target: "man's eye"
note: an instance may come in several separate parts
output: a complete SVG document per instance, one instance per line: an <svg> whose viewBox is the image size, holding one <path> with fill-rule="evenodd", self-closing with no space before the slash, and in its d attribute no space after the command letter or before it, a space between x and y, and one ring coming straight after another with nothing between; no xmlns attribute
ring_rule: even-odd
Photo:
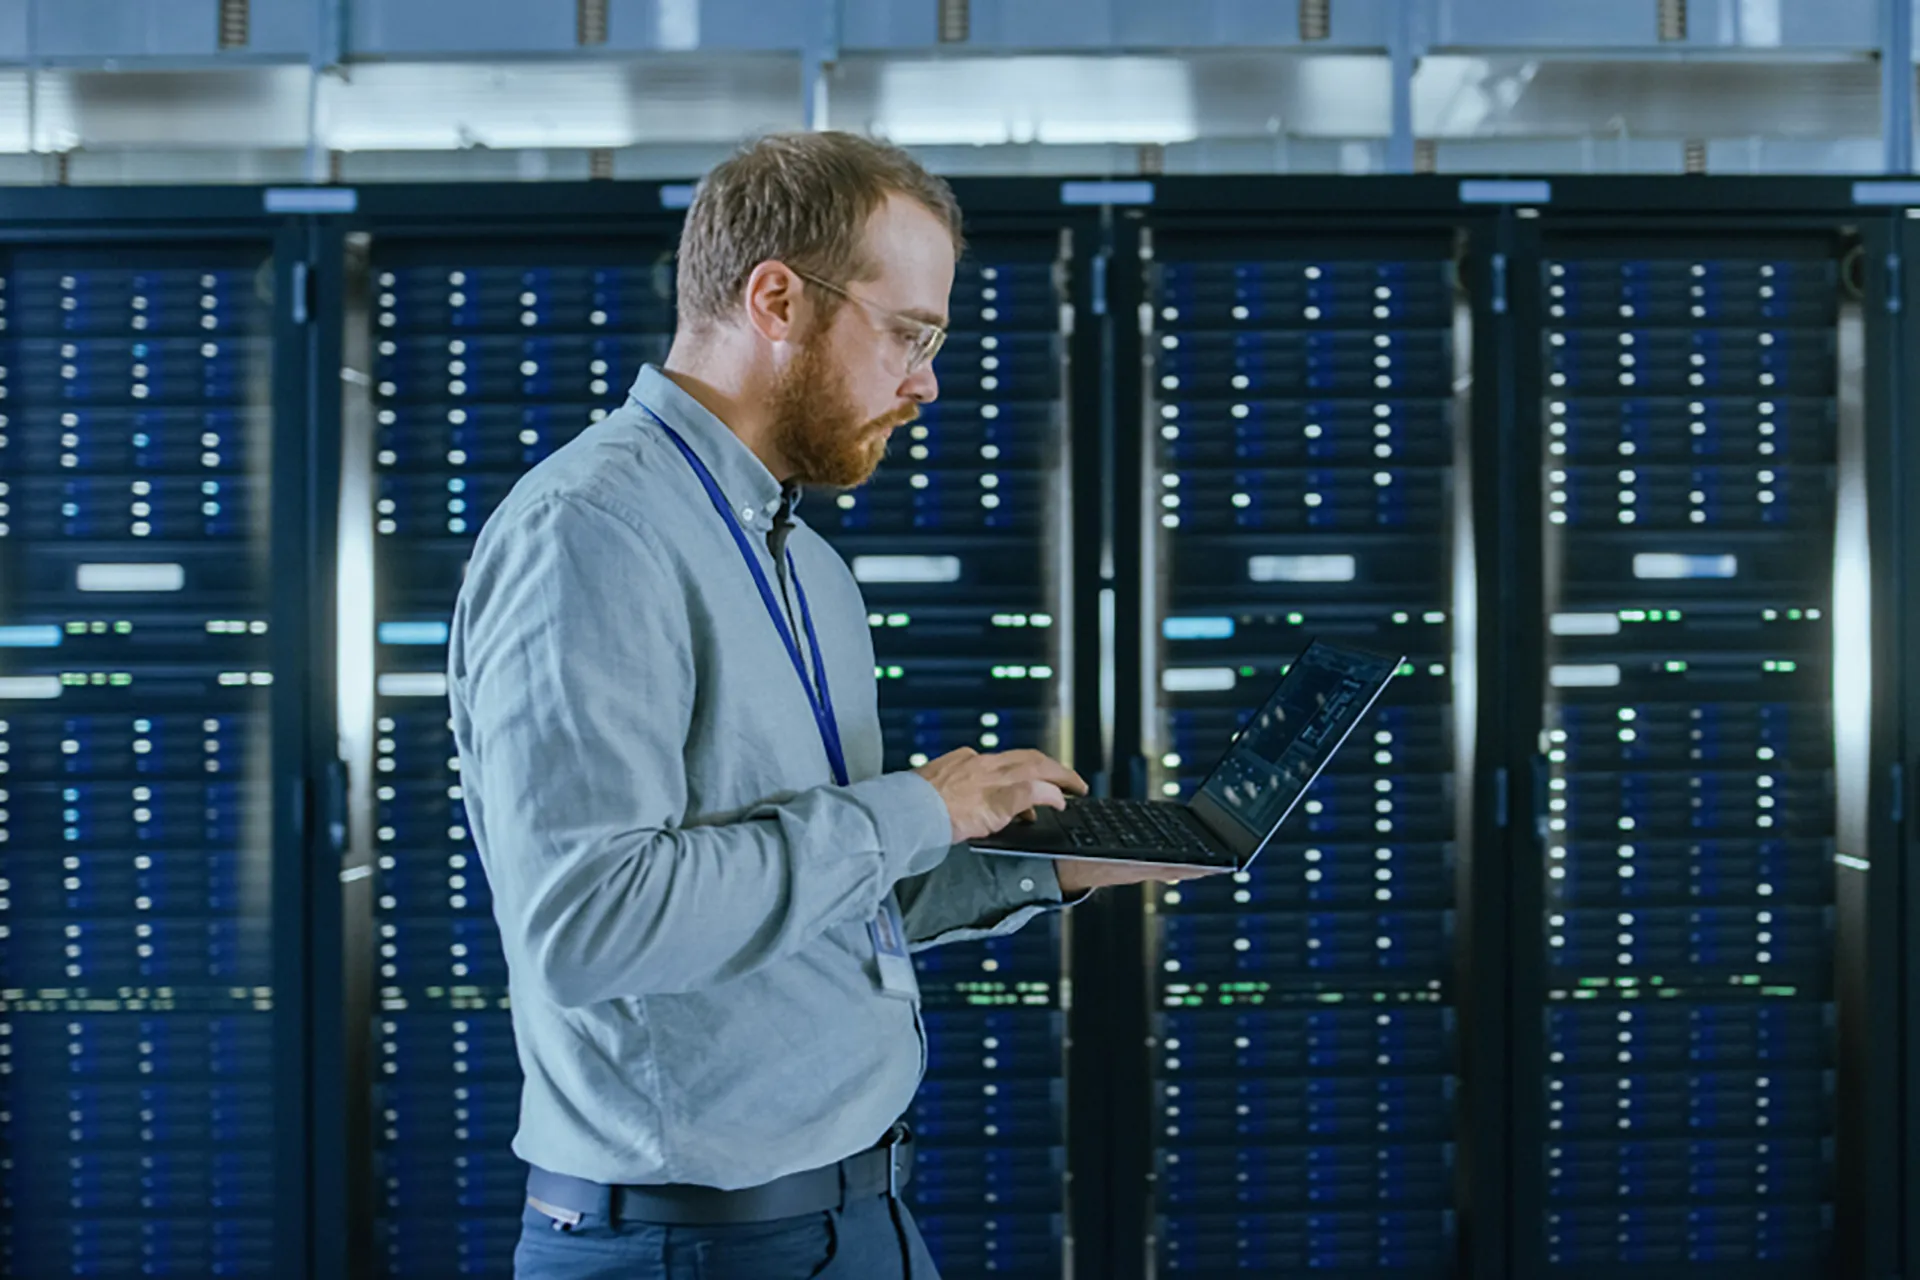
<svg viewBox="0 0 1920 1280"><path fill-rule="evenodd" d="M918 331L901 328L896 328L892 334L903 347L912 348L918 343L920 336Z"/></svg>

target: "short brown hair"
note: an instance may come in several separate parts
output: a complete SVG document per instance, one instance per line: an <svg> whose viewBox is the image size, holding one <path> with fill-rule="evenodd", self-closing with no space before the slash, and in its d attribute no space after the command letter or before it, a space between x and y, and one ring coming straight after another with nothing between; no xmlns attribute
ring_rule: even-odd
<svg viewBox="0 0 1920 1280"><path fill-rule="evenodd" d="M879 268L861 253L866 222L891 194L901 194L918 201L949 227L957 258L964 246L960 211L950 187L898 147L844 132L793 132L768 135L747 145L707 174L698 187L682 231L676 267L680 324L697 329L723 319L738 306L753 268L768 260L780 260L796 270L836 283L873 278ZM820 300L826 314L836 309L839 297L829 293Z"/></svg>

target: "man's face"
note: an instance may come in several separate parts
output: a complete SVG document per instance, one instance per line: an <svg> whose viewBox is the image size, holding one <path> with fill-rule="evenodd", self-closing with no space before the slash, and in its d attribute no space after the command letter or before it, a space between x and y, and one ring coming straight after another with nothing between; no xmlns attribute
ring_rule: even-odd
<svg viewBox="0 0 1920 1280"><path fill-rule="evenodd" d="M790 478L808 484L850 489L866 482L882 460L892 431L914 420L920 405L936 399L939 389L931 365L909 373L907 367L915 326L889 317L893 312L944 325L955 266L951 238L943 223L915 200L896 195L875 212L866 230L866 259L879 267L878 277L863 281L832 281L850 291L826 326L814 326L780 374L773 395L773 442L795 471ZM825 292L816 285L805 285L819 297Z"/></svg>

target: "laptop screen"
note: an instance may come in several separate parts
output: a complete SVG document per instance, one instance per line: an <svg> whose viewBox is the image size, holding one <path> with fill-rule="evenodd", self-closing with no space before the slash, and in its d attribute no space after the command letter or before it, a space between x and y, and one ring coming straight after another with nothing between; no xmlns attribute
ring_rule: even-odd
<svg viewBox="0 0 1920 1280"><path fill-rule="evenodd" d="M1193 807L1215 833L1245 856L1263 846L1382 692L1401 661L1315 641L1292 666L1268 700L1242 730L1195 797Z"/></svg>

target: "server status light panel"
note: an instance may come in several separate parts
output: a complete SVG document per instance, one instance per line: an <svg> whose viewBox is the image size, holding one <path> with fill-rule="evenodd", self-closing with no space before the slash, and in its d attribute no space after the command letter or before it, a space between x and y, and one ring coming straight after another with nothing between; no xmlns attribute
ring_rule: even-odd
<svg viewBox="0 0 1920 1280"><path fill-rule="evenodd" d="M870 484L846 493L809 495L802 513L848 560L869 608L888 770L911 769L960 746L986 752L1035 747L1060 756L1069 732L1071 650L1068 360L1063 312L1073 245L1065 236L981 233L958 268L949 306L950 336L934 365L940 396L894 437L888 457ZM917 953L928 1045L928 1073L908 1118L918 1136L915 1177L907 1196L943 1274L1053 1280L1065 1266L1065 1054L1062 967L1068 922L1049 913L1010 938L950 944Z"/></svg>
<svg viewBox="0 0 1920 1280"><path fill-rule="evenodd" d="M1453 1269L1456 1055L1451 974L1454 878L1453 471L1467 344L1458 338L1451 235L1369 242L1200 233L1163 225L1152 230L1143 255L1147 480L1140 517L1149 527L1146 609L1148 782L1157 797L1186 797L1302 648L1317 637L1407 657L1400 675L1250 872L1154 890L1148 910L1153 997L1154 1264L1161 1275L1287 1274L1445 1276Z"/></svg>
<svg viewBox="0 0 1920 1280"><path fill-rule="evenodd" d="M276 1027L296 982L282 983L274 962L273 653L268 492L272 451L272 258L267 244L21 248L0 259L0 1272L17 1276L264 1275L276 1266L282 1091L300 1087L275 1073Z"/></svg>
<svg viewBox="0 0 1920 1280"><path fill-rule="evenodd" d="M376 589L374 1022L373 1045L377 1262L386 1277L509 1276L525 1191L525 1167L509 1149L518 1121L521 1077L511 1029L506 969L490 895L466 821L445 685L447 627L472 544L485 521L523 473L622 402L641 363L663 359L673 327L671 273L664 244L638 240L576 245L563 254L499 242L422 243L375 239L369 265L374 430Z"/></svg>
<svg viewBox="0 0 1920 1280"><path fill-rule="evenodd" d="M1524 1254L1552 1275L1822 1275L1830 1228L1833 1125L1832 878L1834 823L1831 623L1840 291L1835 250L1826 240L1635 242L1568 236L1549 240L1538 278L1548 645L1543 751L1544 912L1529 950L1541 982L1536 1033L1522 1040L1539 1066L1515 1082L1539 1139L1515 1171L1544 1190L1544 1214Z"/></svg>

